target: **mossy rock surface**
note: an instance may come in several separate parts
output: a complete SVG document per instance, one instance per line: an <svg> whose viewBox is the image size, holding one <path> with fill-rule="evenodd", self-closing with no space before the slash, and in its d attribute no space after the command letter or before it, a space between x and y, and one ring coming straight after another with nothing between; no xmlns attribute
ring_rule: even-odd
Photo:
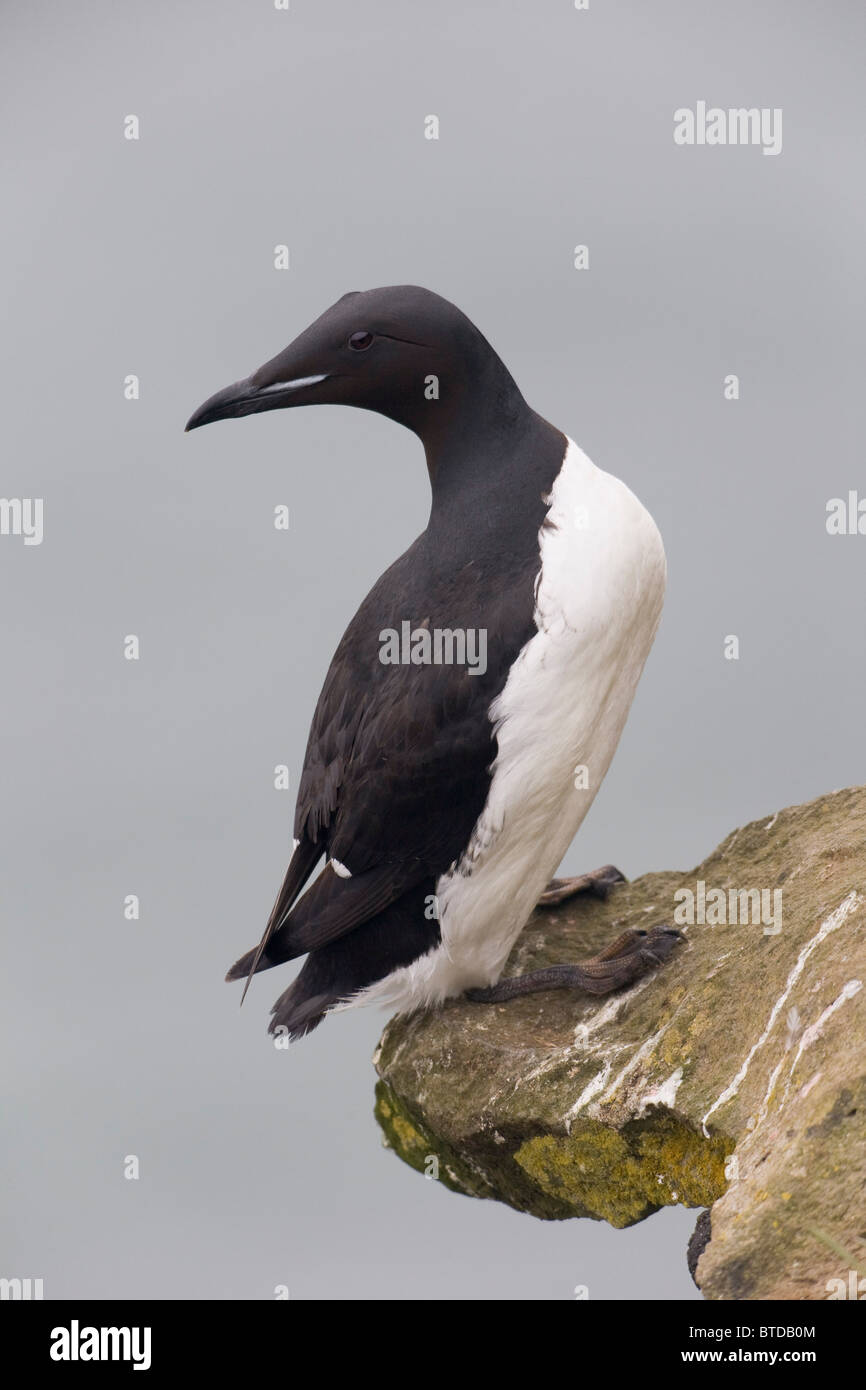
<svg viewBox="0 0 866 1390"><path fill-rule="evenodd" d="M696 1280L707 1297L725 1299L819 1299L854 1270L866 1275L866 955L866 788L852 788L770 815L732 832L702 864L690 871L653 873L614 889L606 903L584 897L534 914L517 942L506 975L590 956L626 926L681 925L687 940L662 970L601 1001L563 991L541 993L494 1006L451 1000L443 1009L390 1021L377 1048L377 1116L387 1143L406 1162L462 1194L498 1200L539 1218L592 1217L625 1227L672 1203L711 1209L710 1238L696 1262ZM732 893L765 889L763 921L731 922ZM683 889L696 895L699 881L706 886L705 922L683 923Z"/></svg>

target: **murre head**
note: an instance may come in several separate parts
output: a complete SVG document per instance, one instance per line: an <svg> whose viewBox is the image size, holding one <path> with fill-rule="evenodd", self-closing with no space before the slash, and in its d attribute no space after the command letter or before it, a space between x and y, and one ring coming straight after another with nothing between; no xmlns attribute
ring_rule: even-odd
<svg viewBox="0 0 866 1390"><path fill-rule="evenodd" d="M299 405L344 404L376 411L414 430L426 442L436 439L459 414L477 407L482 394L506 414L523 401L511 376L482 334L457 307L436 294L417 286L394 286L346 294L302 332L287 348L247 377L212 395L188 420L187 431L215 421Z"/></svg>

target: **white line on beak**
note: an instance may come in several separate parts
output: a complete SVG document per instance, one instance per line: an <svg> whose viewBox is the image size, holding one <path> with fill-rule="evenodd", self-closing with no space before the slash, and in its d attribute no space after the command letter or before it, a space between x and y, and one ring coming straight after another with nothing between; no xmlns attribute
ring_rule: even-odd
<svg viewBox="0 0 866 1390"><path fill-rule="evenodd" d="M263 394L273 392L287 390L293 390L318 383L326 379L328 374L319 374L287 381L275 383L260 390L259 394Z"/></svg>

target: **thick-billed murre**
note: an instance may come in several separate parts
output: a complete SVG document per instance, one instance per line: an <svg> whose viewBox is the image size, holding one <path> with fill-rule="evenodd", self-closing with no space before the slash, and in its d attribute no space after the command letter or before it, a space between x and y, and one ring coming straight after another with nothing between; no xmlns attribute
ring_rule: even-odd
<svg viewBox="0 0 866 1390"><path fill-rule="evenodd" d="M622 876L610 866L578 879L549 881L585 816L610 764L660 619L665 583L664 547L652 518L624 483L595 467L578 446L529 407L504 364L476 327L450 302L420 287L398 286L345 294L282 352L251 375L212 396L190 418L187 431L214 421L292 406L335 402L377 411L417 433L425 449L433 499L427 528L373 586L338 644L313 717L296 806L294 852L259 946L231 967L230 981L306 955L300 974L275 1003L270 1030L298 1037L315 1027L329 1009L376 1001L406 1012L466 991L475 999L496 1000L537 989L571 987L603 993L635 979L668 957L681 935L664 927L626 933L593 959L499 981L511 947L537 901L555 902L582 889L603 893ZM466 635L484 633L484 664L465 660ZM407 658L385 658L386 633L409 638L394 649ZM326 866L305 893L301 892L322 858Z"/></svg>

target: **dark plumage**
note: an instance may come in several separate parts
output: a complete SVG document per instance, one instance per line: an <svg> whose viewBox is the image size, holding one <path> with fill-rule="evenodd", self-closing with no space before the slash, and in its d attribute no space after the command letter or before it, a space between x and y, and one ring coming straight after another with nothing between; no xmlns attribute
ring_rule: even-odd
<svg viewBox="0 0 866 1390"><path fill-rule="evenodd" d="M485 803L496 742L487 712L523 645L533 636L533 598L538 569L537 537L548 492L562 462L565 437L527 406L510 374L482 335L456 307L426 290L407 286L347 294L266 367L205 402L186 427L288 405L341 402L376 410L415 431L424 443L432 491L431 516L423 535L377 580L337 647L313 717L296 806L294 833L299 842L258 951L245 953L227 975L234 980L311 952L298 978L277 1001L271 1028L283 1025L294 1035L313 1028L328 1007L427 951L439 940L439 923L423 914L439 876L461 856ZM464 665L382 665L379 633L406 620L435 629L487 629L487 671L471 676ZM348 880L327 867L299 900L298 895L323 855L351 868ZM267 391L274 383L324 374L326 379L281 395ZM358 329L375 334L373 347L357 353L347 343ZM438 377L439 399L425 398L425 380Z"/></svg>
<svg viewBox="0 0 866 1390"><path fill-rule="evenodd" d="M261 941L228 971L231 981L306 955L305 966L274 1006L271 1028L297 1037L315 1027L328 1009L394 976L411 1008L496 979L531 905L525 894L540 890L593 798L574 790L571 761L599 726L598 760L603 778L660 614L664 567L662 546L651 520L624 486L601 472L561 433L528 407L507 369L482 334L454 305L422 288L402 286L345 295L278 356L205 402L186 427L290 406L336 402L374 410L414 431L423 442L432 494L428 527L376 583L347 628L328 671L312 722L295 813L296 848ZM486 664L383 664L382 632L410 628L486 633ZM511 695L512 746L491 826L487 812L497 751L497 701L516 669L521 678ZM595 533L589 544L574 528L566 500L552 521L554 483L565 498L593 498ZM534 788L523 844L515 770L542 771L550 782ZM542 633L535 600L543 572L539 548L548 532L554 535L546 600L551 629ZM481 857L496 866L482 912L468 883ZM536 748L533 700L538 690L538 716L550 733ZM622 976L648 967L630 945ZM449 893L443 936L431 903ZM570 701L569 691L584 671L583 703ZM542 641L528 666L517 660L534 639ZM598 593L586 563L592 554L600 567ZM614 988L618 967L607 963L603 975ZM305 886L323 857L329 862L305 892ZM608 631L604 643L586 646L593 634Z"/></svg>

